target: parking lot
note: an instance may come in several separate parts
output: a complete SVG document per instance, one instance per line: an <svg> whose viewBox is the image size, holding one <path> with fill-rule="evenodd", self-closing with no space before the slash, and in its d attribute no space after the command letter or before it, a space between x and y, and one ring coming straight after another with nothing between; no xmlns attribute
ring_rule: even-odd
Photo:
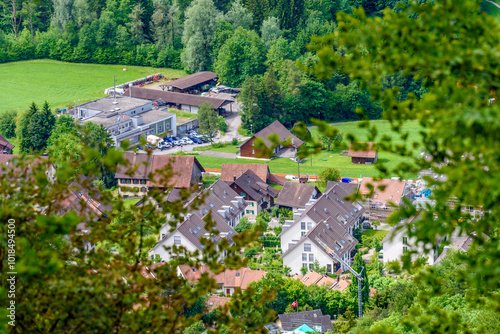
<svg viewBox="0 0 500 334"><path fill-rule="evenodd" d="M195 130L192 130L183 135L174 137L168 137L166 136L162 138L156 136L152 136L160 139L159 141L154 143L149 141L144 147L140 145L136 147L138 147L140 152L144 152L146 148L147 149L152 149L154 154L165 154L181 152L191 152L194 147L211 145Z"/></svg>

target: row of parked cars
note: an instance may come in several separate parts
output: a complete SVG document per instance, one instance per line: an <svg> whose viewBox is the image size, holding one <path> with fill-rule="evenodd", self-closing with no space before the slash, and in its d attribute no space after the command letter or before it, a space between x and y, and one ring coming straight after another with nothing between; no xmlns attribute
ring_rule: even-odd
<svg viewBox="0 0 500 334"><path fill-rule="evenodd" d="M201 144L207 142L196 130L192 130L183 136L170 137L166 136L162 139L156 136L152 135L148 136L148 144L146 144L145 149L153 150L154 149L158 149L162 150L177 146L189 145L196 144ZM139 149L142 149L142 146L138 146Z"/></svg>

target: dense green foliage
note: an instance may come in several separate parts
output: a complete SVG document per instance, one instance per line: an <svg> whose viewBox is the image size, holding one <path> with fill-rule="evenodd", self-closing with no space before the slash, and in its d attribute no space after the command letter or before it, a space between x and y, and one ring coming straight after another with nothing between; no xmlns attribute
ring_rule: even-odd
<svg viewBox="0 0 500 334"><path fill-rule="evenodd" d="M212 142L215 137L219 131L219 123L217 113L213 108L213 105L209 102L203 102L198 109L197 118L199 122L199 127L198 131L200 135L201 135L208 141Z"/></svg>
<svg viewBox="0 0 500 334"><path fill-rule="evenodd" d="M26 153L31 153L35 152L42 153L46 146L55 124L56 120L47 102L46 101L40 110L33 101L28 111L21 116L18 137L19 139L21 152Z"/></svg>

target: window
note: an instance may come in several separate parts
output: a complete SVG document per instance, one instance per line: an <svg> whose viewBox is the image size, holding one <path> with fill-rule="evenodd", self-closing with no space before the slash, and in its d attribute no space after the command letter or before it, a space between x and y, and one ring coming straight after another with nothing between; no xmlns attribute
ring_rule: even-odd
<svg viewBox="0 0 500 334"><path fill-rule="evenodd" d="M303 267L307 268L308 266L308 264L306 263L302 263L302 267Z"/></svg>
<svg viewBox="0 0 500 334"><path fill-rule="evenodd" d="M252 140L252 146L254 146L254 142Z"/></svg>
<svg viewBox="0 0 500 334"><path fill-rule="evenodd" d="M141 184L146 184L146 180L141 180Z"/></svg>
<svg viewBox="0 0 500 334"><path fill-rule="evenodd" d="M304 246L304 251L306 252L310 252L311 250L311 244L309 243L305 243Z"/></svg>
<svg viewBox="0 0 500 334"><path fill-rule="evenodd" d="M307 260L307 253L302 253L302 261L306 262Z"/></svg>
<svg viewBox="0 0 500 334"><path fill-rule="evenodd" d="M301 236L302 236L306 235L306 231L301 231Z"/></svg>
<svg viewBox="0 0 500 334"><path fill-rule="evenodd" d="M253 148L252 150L252 154L255 154L255 150Z"/></svg>
<svg viewBox="0 0 500 334"><path fill-rule="evenodd" d="M308 222L307 225L307 230L313 229L312 228L312 222Z"/></svg>
<svg viewBox="0 0 500 334"><path fill-rule="evenodd" d="M128 181L125 183L130 184L131 182L131 180L129 179L125 180Z"/></svg>
<svg viewBox="0 0 500 334"><path fill-rule="evenodd" d="M174 236L174 244L179 245L181 244L181 236Z"/></svg>
<svg viewBox="0 0 500 334"><path fill-rule="evenodd" d="M408 237L403 237L403 243L404 245L408 245L407 238Z"/></svg>
<svg viewBox="0 0 500 334"><path fill-rule="evenodd" d="M309 262L314 262L314 254L309 254Z"/></svg>
<svg viewBox="0 0 500 334"><path fill-rule="evenodd" d="M305 222L301 222L301 230L305 230L306 228L306 223Z"/></svg>
<svg viewBox="0 0 500 334"><path fill-rule="evenodd" d="M161 125L159 125L159 132L161 133L163 130L163 126Z"/></svg>
<svg viewBox="0 0 500 334"><path fill-rule="evenodd" d="M145 187L142 187L141 190L141 192L146 192L147 191Z"/></svg>
<svg viewBox="0 0 500 334"><path fill-rule="evenodd" d="M133 181L134 184L139 184L139 180L135 179Z"/></svg>
<svg viewBox="0 0 500 334"><path fill-rule="evenodd" d="M328 273L332 273L332 265L331 264L327 264L327 271Z"/></svg>
<svg viewBox="0 0 500 334"><path fill-rule="evenodd" d="M309 263L309 269L312 270L313 264L314 263Z"/></svg>
<svg viewBox="0 0 500 334"><path fill-rule="evenodd" d="M246 210L246 214L250 214L250 210Z"/></svg>
<svg viewBox="0 0 500 334"><path fill-rule="evenodd" d="M403 253L409 252L408 251L408 247L403 247Z"/></svg>
<svg viewBox="0 0 500 334"><path fill-rule="evenodd" d="M371 209L376 209L376 205L375 204L371 204Z"/></svg>

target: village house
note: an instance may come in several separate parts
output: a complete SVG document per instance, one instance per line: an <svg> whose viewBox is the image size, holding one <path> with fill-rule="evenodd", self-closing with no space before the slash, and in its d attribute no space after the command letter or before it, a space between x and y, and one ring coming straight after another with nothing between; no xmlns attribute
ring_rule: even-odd
<svg viewBox="0 0 500 334"><path fill-rule="evenodd" d="M266 183L250 170L249 169L234 181L230 183L230 187L237 193L244 198L248 205L245 214L249 219L254 219L262 210L267 209L274 205L274 199L278 195L278 191Z"/></svg>
<svg viewBox="0 0 500 334"><path fill-rule="evenodd" d="M401 261L402 256L410 251L414 252L411 254L412 262L421 257L427 258L426 263L429 265L433 265L438 257L438 252L439 244L445 239L440 237L435 245L429 244L425 244L422 242L417 242L415 237L409 237L408 229L415 229L415 224L420 218L421 213L408 219L403 220L393 227L389 233L384 238L381 242L383 249L383 262L386 263L396 260Z"/></svg>
<svg viewBox="0 0 500 334"><path fill-rule="evenodd" d="M364 177L359 188L359 192L366 200L362 203L366 210L365 213L365 218L370 222L377 220L381 222L386 222L386 218L395 210L404 203L403 198L411 199L411 190L407 181L402 180L384 179L377 181L370 177ZM367 185L370 184L373 186L373 194L370 198L370 189ZM383 186L383 189L378 188Z"/></svg>
<svg viewBox="0 0 500 334"><path fill-rule="evenodd" d="M378 153L374 147L378 143L368 142L366 143L358 143L354 146L352 142L349 148L348 155L351 159L351 163L356 164L373 164L377 162L378 158Z"/></svg>
<svg viewBox="0 0 500 334"><path fill-rule="evenodd" d="M281 157L294 158L296 154L296 151L304 142L294 135L279 122L276 120L268 126L263 129L244 142L237 146L240 150L240 157L251 158L259 158L270 159L277 156ZM289 141L287 146L280 145L274 148L273 155L271 156L260 156L263 152L255 148L255 140L258 138L262 139L268 148L272 147L272 143L268 138L271 134L275 134L278 136L280 143Z"/></svg>
<svg viewBox="0 0 500 334"><path fill-rule="evenodd" d="M78 233L86 235L90 233L89 221L93 220L97 221L106 216L110 212L112 207L110 203L104 203L102 199L102 194L93 186L92 179L82 175L80 175L78 179L72 182L69 187L66 196L61 201L56 204L60 215L64 215L72 211L81 217L86 217L86 219L79 223L76 227ZM88 241L84 241L84 248L87 252L91 251L95 248L94 244Z"/></svg>
<svg viewBox="0 0 500 334"><path fill-rule="evenodd" d="M250 170L258 176L262 180L269 184L273 184L284 185L286 180L284 177L276 175L271 173L267 164L222 164L221 171L221 179L226 182L232 183L244 173L248 170Z"/></svg>
<svg viewBox="0 0 500 334"><path fill-rule="evenodd" d="M168 107L176 108L183 111L193 113L198 113L199 106L204 102L209 102L212 106L213 109L217 111L219 115L221 115L227 112L232 112L232 108L233 100L225 99L221 99L196 95L179 93L147 88L137 87L133 86L128 89L127 94L132 97L154 101L160 101Z"/></svg>
<svg viewBox="0 0 500 334"><path fill-rule="evenodd" d="M201 91L205 91L209 89L217 84L218 77L216 73L209 71L201 71L181 78L179 79L173 80L163 84L160 84L161 89L172 92L183 93L195 94Z"/></svg>
<svg viewBox="0 0 500 334"><path fill-rule="evenodd" d="M8 140L1 135L0 136L0 154L11 154L13 149L14 149L15 145L11 144Z"/></svg>
<svg viewBox="0 0 500 334"><path fill-rule="evenodd" d="M352 202L343 199L350 194L344 187L337 183L328 189L316 201L307 203L305 209L299 209L294 215L294 220L286 222L280 235L283 254L283 265L291 268L293 273L298 274L303 266L310 270L317 259L321 267L326 267L328 273L334 273L334 266L337 262L329 255L321 244L325 244L347 263L350 263L357 241L352 235L354 230L362 222L364 210L361 204L356 201ZM346 270L342 264L342 270Z"/></svg>
<svg viewBox="0 0 500 334"><path fill-rule="evenodd" d="M166 201L171 202L180 198L179 190L189 188L197 185L202 179L202 174L205 170L194 156L149 155L145 153L140 153L124 152L124 159L128 161L128 165L119 164L114 178L118 180L118 193L122 196L126 197L131 196L142 196L146 194L150 188L164 189L173 188L168 193ZM170 165L173 175L165 184L162 180L164 178L156 172L159 171L166 171ZM154 173L154 177L150 180L149 173Z"/></svg>
<svg viewBox="0 0 500 334"><path fill-rule="evenodd" d="M51 183L55 181L56 177L55 176L56 171L55 167L49 160L47 156L40 156L32 160L33 156L27 156L7 154L0 154L0 176L7 174L9 171L13 170L21 175L27 176L28 175L32 175L32 168L41 164L45 164L45 173L48 179ZM24 170L21 171L19 165L23 163L23 159L28 159L24 161Z"/></svg>
<svg viewBox="0 0 500 334"><path fill-rule="evenodd" d="M329 331L334 332L332 321L329 315L323 315L320 309L316 310L298 312L294 312L286 314L279 314L275 324L282 330L281 333L309 333L307 332L316 333L325 333Z"/></svg>
<svg viewBox="0 0 500 334"><path fill-rule="evenodd" d="M204 219L209 213L216 223L215 228L220 231L220 235L213 240L216 242L222 238L230 239L236 233L233 228L237 226L244 215L244 211L247 205L243 198L236 193L222 180L218 180L206 190L207 194L203 202L196 210L192 210L185 216L185 220L173 230L168 221L160 229L160 240L157 244L150 252L150 256L154 258L158 256L165 261L169 261L171 256L165 247L171 247L174 245L183 246L190 251L201 250L204 248L199 241L201 237L208 237L209 233L204 229L205 223Z"/></svg>
<svg viewBox="0 0 500 334"><path fill-rule="evenodd" d="M188 281L193 283L198 281L201 277L203 273L207 273L209 277L215 279L217 287L216 293L223 293L227 296L232 296L238 287L242 292L247 289L249 284L261 280L268 272L260 270L255 270L245 267L237 269L226 269L219 274L215 274L211 272L207 265L199 265L196 267L192 267L186 264L187 265L179 265L177 268L178 275L182 277Z"/></svg>
<svg viewBox="0 0 500 334"><path fill-rule="evenodd" d="M299 209L305 210L306 204L310 202L314 202L322 194L317 187L313 185L301 183L296 182L286 181L277 198L275 202L275 205L292 210L295 214Z"/></svg>
<svg viewBox="0 0 500 334"><path fill-rule="evenodd" d="M165 110L161 110L153 109L153 102L147 100L125 96L109 96L101 99L83 104L78 106L73 116L79 119L82 124L90 122L104 126L108 130L117 148L125 139L131 144L138 144L141 136L156 134L166 134L172 136L177 136L176 115Z"/></svg>

